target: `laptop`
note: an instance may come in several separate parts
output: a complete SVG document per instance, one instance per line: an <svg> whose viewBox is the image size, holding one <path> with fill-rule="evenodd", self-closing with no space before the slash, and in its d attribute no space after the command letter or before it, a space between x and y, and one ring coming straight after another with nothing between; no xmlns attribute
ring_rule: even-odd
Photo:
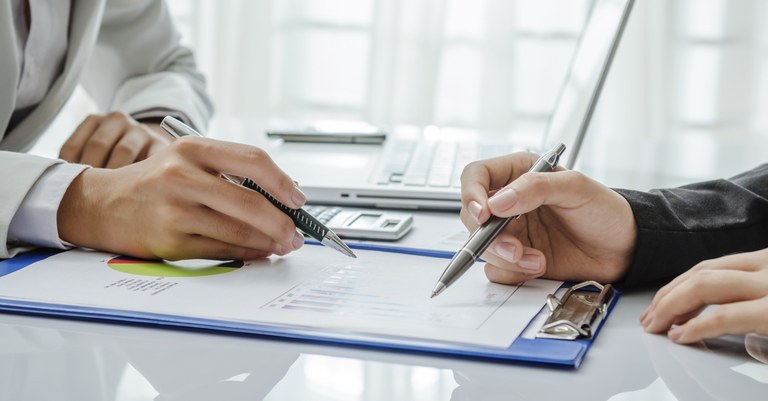
<svg viewBox="0 0 768 401"><path fill-rule="evenodd" d="M270 153L273 159L291 176L297 181L311 203L348 206L434 210L459 210L461 206L460 197L460 175L464 166L470 162L522 150L541 152L559 143L565 144L567 150L561 159L561 165L573 169L595 107L628 18L634 0L594 0L557 100L555 109L541 138L529 143L516 143L514 136L502 138L485 138L433 127L401 127L392 131L382 144L285 142Z"/></svg>

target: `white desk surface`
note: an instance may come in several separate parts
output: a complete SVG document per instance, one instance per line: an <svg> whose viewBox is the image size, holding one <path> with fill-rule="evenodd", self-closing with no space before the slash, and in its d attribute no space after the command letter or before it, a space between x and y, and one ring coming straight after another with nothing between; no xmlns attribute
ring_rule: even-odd
<svg viewBox="0 0 768 401"><path fill-rule="evenodd" d="M577 370L442 357L241 336L0 314L0 399L5 400L304 400L563 400L739 400L764 399L768 393L768 366L750 358L739 338L728 338L697 346L675 345L662 336L645 334L636 319L650 300L653 292L625 293L581 366Z"/></svg>

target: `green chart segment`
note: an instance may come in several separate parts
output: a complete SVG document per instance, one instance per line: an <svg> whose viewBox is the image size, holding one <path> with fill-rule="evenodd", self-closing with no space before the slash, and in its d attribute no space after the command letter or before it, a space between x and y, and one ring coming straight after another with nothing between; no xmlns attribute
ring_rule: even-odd
<svg viewBox="0 0 768 401"><path fill-rule="evenodd" d="M233 272L243 266L243 261L225 261L195 260L175 262L168 262L148 260L119 256L111 259L106 263L109 267L119 272L136 275L159 277L188 277L205 276L223 274Z"/></svg>

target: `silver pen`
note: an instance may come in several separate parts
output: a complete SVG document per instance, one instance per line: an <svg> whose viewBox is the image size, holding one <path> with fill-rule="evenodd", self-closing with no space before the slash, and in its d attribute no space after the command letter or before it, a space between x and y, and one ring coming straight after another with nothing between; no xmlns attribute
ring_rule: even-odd
<svg viewBox="0 0 768 401"><path fill-rule="evenodd" d="M227 174L221 174L222 177L233 183L246 187L259 193L271 202L276 207L292 219L297 228L308 235L319 241L324 245L336 250L348 256L355 258L356 256L348 246L330 229L304 209L293 209L283 204L261 187L250 179L237 177ZM190 127L178 120L170 116L166 116L162 121L160 125L163 129L175 138L179 138L183 136L203 136Z"/></svg>
<svg viewBox="0 0 768 401"><path fill-rule="evenodd" d="M433 298L441 293L453 283L468 270L512 219L518 219L520 215L503 218L493 216L476 230L471 235L467 242L454 256L439 279L431 294L431 298ZM554 170L560 157L565 150L564 144L559 144L551 150L541 155L528 172L546 172Z"/></svg>

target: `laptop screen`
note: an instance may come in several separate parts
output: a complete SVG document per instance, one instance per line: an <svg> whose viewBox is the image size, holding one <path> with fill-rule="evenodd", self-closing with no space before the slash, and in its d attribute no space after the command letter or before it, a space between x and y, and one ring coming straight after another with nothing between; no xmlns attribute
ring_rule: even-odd
<svg viewBox="0 0 768 401"><path fill-rule="evenodd" d="M569 169L573 168L591 118L628 17L634 0L594 0L590 11L589 18L581 35L567 75L560 92L555 109L552 114L543 138L542 149L548 149L559 143L564 143L568 147L561 160L561 164Z"/></svg>

